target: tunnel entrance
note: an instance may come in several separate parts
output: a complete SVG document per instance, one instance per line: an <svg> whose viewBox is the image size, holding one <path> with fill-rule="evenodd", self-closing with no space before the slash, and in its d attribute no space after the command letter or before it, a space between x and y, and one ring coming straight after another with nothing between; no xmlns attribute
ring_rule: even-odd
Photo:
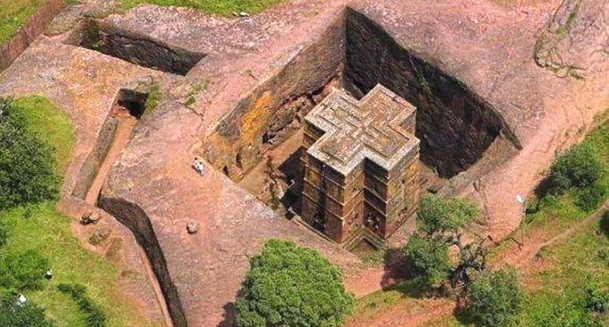
<svg viewBox="0 0 609 327"><path fill-rule="evenodd" d="M84 200L91 205L95 205L104 182L110 170L120 155L138 121L142 116L145 110L148 94L126 89L120 89L117 95L110 111L100 131L95 147L84 163L78 180L72 194L75 196Z"/></svg>
<svg viewBox="0 0 609 327"><path fill-rule="evenodd" d="M89 19L82 22L80 26L66 40L67 44L78 46L92 50L144 67L184 76L202 59L207 55L204 53L194 52L167 44L159 40L143 35L128 31L98 20Z"/></svg>

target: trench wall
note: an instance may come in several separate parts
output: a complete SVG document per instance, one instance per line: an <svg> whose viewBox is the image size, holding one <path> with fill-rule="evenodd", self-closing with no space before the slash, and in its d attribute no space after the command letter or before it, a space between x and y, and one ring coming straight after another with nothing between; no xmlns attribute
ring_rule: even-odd
<svg viewBox="0 0 609 327"><path fill-rule="evenodd" d="M102 126L95 145L92 151L84 162L78 177L77 182L71 195L84 200L95 179L101 166L105 159L114 141L115 132L118 125L118 120L109 115Z"/></svg>
<svg viewBox="0 0 609 327"><path fill-rule="evenodd" d="M65 0L49 0L43 7L30 17L27 23L23 26L6 42L0 45L0 71L5 69L24 51L25 51L34 40L38 36L43 32L46 26L65 6Z"/></svg>
<svg viewBox="0 0 609 327"><path fill-rule="evenodd" d="M338 76L343 62L345 48L344 31L344 16L334 21L318 40L303 49L273 77L259 86L252 92L240 100L235 108L226 116L219 123L206 138L202 149L205 157L213 166L229 175L234 180L239 180L245 172L256 165L262 158L270 139L275 143L280 143L290 135L283 130L292 125L293 129L300 128L301 119L321 99L317 97L326 85Z"/></svg>
<svg viewBox="0 0 609 327"><path fill-rule="evenodd" d="M187 323L182 304L176 287L171 279L165 258L149 218L143 210L138 205L120 198L108 197L102 194L99 199L98 203L99 207L117 218L121 223L129 228L133 233L140 246L144 249L163 293L169 313L175 327L186 327Z"/></svg>
<svg viewBox="0 0 609 327"><path fill-rule="evenodd" d="M207 54L198 52L194 52L174 46L148 36L131 32L102 21L90 19L81 23L80 27L75 30L66 41L67 44L79 46L121 59L140 66L180 75L186 75Z"/></svg>
<svg viewBox="0 0 609 327"><path fill-rule="evenodd" d="M346 53L344 81L362 94L366 94L379 82L417 107L416 135L421 141L420 155L423 162L434 168L441 177L450 178L467 169L475 163L501 132L510 133L504 121L489 104L468 89L464 84L445 73L438 67L422 59L400 46L383 28L361 13L348 8L346 12Z"/></svg>

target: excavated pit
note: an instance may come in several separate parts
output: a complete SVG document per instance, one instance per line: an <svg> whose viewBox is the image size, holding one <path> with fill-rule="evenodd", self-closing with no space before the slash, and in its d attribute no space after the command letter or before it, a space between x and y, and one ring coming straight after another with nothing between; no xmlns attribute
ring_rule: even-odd
<svg viewBox="0 0 609 327"><path fill-rule="evenodd" d="M285 141L299 129L304 115L328 93L328 85L342 87L358 96L362 96L371 90L377 83L381 83L417 107L416 135L421 141L420 156L428 171L440 178L447 179L467 170L478 161L502 133L511 142L517 144L516 140L502 118L489 103L471 91L467 86L438 67L416 55L396 42L383 28L366 16L348 7L343 16L335 20L325 32L312 44L304 48L287 63L284 68L243 98L206 138L202 150L203 154L211 164L237 182L260 163L270 149Z"/></svg>
<svg viewBox="0 0 609 327"><path fill-rule="evenodd" d="M207 55L204 53L194 52L171 45L150 37L125 30L101 21L91 19L83 22L80 27L75 30L66 41L67 44L78 46L99 52L140 66L184 76L202 59Z"/></svg>

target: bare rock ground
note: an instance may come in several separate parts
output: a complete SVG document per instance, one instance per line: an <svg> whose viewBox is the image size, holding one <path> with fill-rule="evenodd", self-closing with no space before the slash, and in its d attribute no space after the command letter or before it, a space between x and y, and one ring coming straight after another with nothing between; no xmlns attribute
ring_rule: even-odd
<svg viewBox="0 0 609 327"><path fill-rule="evenodd" d="M529 195L556 153L579 140L592 125L595 116L609 107L606 20L594 19L601 29L582 28L588 20L575 20L566 40L556 46L572 54L564 57L573 65L586 68L583 80L561 76L538 65L534 59L535 48L560 4L558 0L496 3L491 1L471 0L430 2L423 0L405 1L337 0L313 1L293 0L256 16L240 19L211 17L186 9L141 6L123 15L111 15L105 20L133 32L141 33L183 48L208 54L186 77L161 73L78 47L61 44L65 36L39 38L11 67L0 75L0 94L44 94L61 106L71 117L76 128L77 144L63 187L67 213L72 213L70 195L86 156L90 153L119 88L155 80L160 83L162 98L157 108L143 117L110 174L102 192L102 197L119 198L138 205L150 220L164 254L171 277L179 293L190 326L214 326L232 321L231 306L248 266L247 261L269 237L288 238L319 250L334 262L352 268L357 258L317 238L311 233L280 217L210 166L201 178L190 166L195 151L208 132L239 100L259 83L270 77L301 49L322 33L326 25L341 14L346 4L375 20L404 47L418 54L458 79L487 101L500 113L516 140L517 154L476 176L475 180L457 177L463 195L478 199L485 209L487 224L479 230L499 239L518 227L524 210L515 200L516 194ZM380 273L364 273L348 268L347 284L355 293L364 294L381 287ZM191 110L184 105L186 95L200 82L206 86L195 94L196 101ZM200 223L199 233L192 235L187 234L186 225L193 218ZM602 0L590 0L583 3L607 13ZM593 56L583 52L600 48ZM581 38L578 30L591 35ZM578 40L572 47L567 40ZM151 299L146 306L155 307Z"/></svg>

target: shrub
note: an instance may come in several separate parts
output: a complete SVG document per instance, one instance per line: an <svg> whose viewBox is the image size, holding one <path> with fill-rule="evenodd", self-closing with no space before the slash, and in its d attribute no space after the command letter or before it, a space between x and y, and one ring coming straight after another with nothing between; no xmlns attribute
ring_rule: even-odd
<svg viewBox="0 0 609 327"><path fill-rule="evenodd" d="M69 284L63 283L58 285L58 289L63 293L68 294L77 304L82 314L84 314L87 327L105 327L107 318L103 311L87 294L86 287L79 284Z"/></svg>
<svg viewBox="0 0 609 327"><path fill-rule="evenodd" d="M250 259L251 269L243 282L242 295L236 302L237 316L237 327L264 327L268 326L287 327L323 326L328 327L340 326L348 314L352 311L354 304L353 296L345 292L342 282L340 270L316 252L312 250L295 246L292 242L278 240L270 240L264 245L262 253Z"/></svg>
<svg viewBox="0 0 609 327"><path fill-rule="evenodd" d="M606 311L609 304L609 290L600 288L597 285L587 287L585 291L584 302L584 308L588 310L593 312L602 313Z"/></svg>
<svg viewBox="0 0 609 327"><path fill-rule="evenodd" d="M45 319L45 310L42 308L34 304L29 300L22 304L18 304L15 297L6 295L4 296L0 296L0 327L51 327L54 325Z"/></svg>
<svg viewBox="0 0 609 327"><path fill-rule="evenodd" d="M581 209L587 212L590 212L597 208L598 206L603 200L605 196L606 190L604 186L599 184L600 183L596 183L582 189L577 189L574 194L574 203Z"/></svg>
<svg viewBox="0 0 609 327"><path fill-rule="evenodd" d="M549 178L550 184L554 192L560 192L572 187L583 188L594 184L600 179L603 168L602 164L590 147L584 144L580 144L572 147L555 160L550 170L550 174Z"/></svg>
<svg viewBox="0 0 609 327"><path fill-rule="evenodd" d="M0 212L21 205L32 204L56 198L60 180L54 171L54 165L53 148L39 137L27 128L27 119L22 112L13 108L12 99L0 98Z"/></svg>
<svg viewBox="0 0 609 327"><path fill-rule="evenodd" d="M515 322L517 316L522 309L522 305L524 300L524 293L518 281L516 273L513 268L508 268L485 274L473 282L467 291L465 311L477 326L494 327L508 326Z"/></svg>
<svg viewBox="0 0 609 327"><path fill-rule="evenodd" d="M38 289L42 288L45 273L48 268L48 260L38 252L34 250L17 253L13 252L0 256L0 286L9 289L15 288L20 290L31 289Z"/></svg>

